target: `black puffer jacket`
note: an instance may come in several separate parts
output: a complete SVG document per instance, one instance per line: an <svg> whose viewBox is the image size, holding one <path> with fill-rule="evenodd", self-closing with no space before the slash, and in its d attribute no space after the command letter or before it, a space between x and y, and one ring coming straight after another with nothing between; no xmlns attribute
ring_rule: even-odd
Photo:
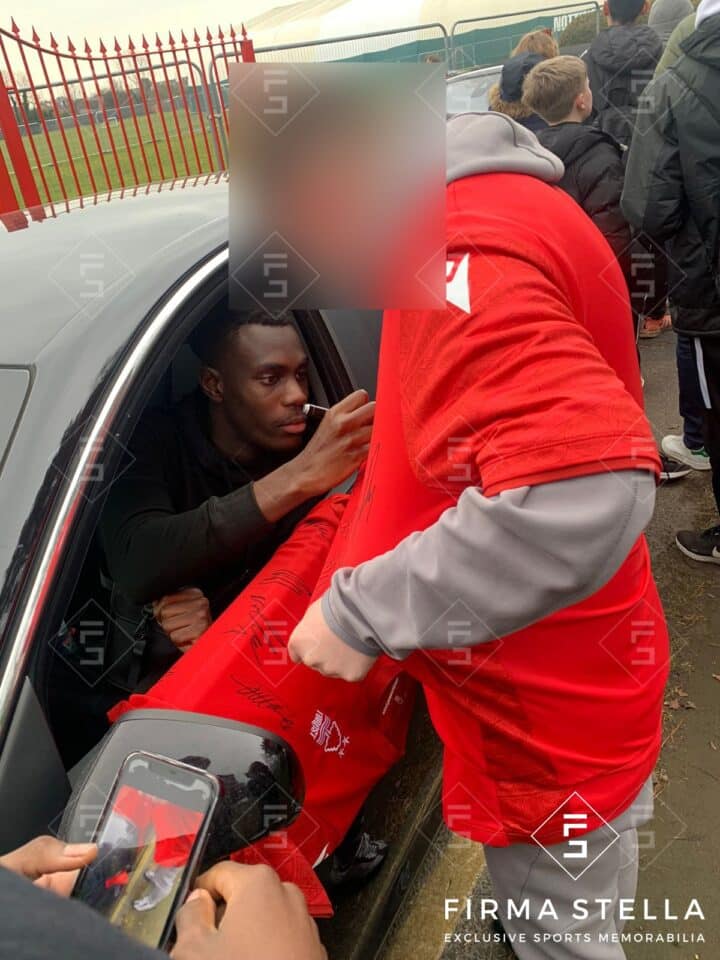
<svg viewBox="0 0 720 960"><path fill-rule="evenodd" d="M620 208L624 176L623 149L615 139L594 124L567 122L551 126L537 133L538 140L564 162L565 173L558 185L573 197L591 218L606 238L624 270L625 276L629 278L631 230Z"/></svg>
<svg viewBox="0 0 720 960"><path fill-rule="evenodd" d="M635 122L638 100L646 84L650 82L664 47L655 31L646 25L632 24L611 26L596 37L584 56L598 124L625 146L629 145Z"/></svg>
<svg viewBox="0 0 720 960"><path fill-rule="evenodd" d="M629 221L657 242L667 242L669 298L678 306L673 324L680 333L720 336L720 296L717 285L720 238L720 44L720 17L719 13L704 21L681 45L683 55L676 64L658 77L646 91L637 121L637 130L628 158L622 208Z"/></svg>

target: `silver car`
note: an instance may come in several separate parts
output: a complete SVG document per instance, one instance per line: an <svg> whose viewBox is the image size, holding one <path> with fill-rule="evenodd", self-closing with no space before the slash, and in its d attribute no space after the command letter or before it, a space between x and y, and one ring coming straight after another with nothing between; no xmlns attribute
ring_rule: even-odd
<svg viewBox="0 0 720 960"><path fill-rule="evenodd" d="M449 77L446 84L447 90L447 114L448 118L457 114L468 112L480 112L489 110L488 100L490 88L500 80L502 65L493 65Z"/></svg>

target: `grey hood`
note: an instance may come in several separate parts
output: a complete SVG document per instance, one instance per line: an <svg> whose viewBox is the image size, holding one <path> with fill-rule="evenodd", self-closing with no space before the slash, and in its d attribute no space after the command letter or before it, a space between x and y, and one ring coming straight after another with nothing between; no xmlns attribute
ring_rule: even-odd
<svg viewBox="0 0 720 960"><path fill-rule="evenodd" d="M511 172L533 176L548 183L557 183L565 173L563 163L556 155L542 146L534 134L505 115L493 112L459 114L449 120L447 126L447 183L483 173Z"/></svg>
<svg viewBox="0 0 720 960"><path fill-rule="evenodd" d="M648 19L648 25L655 30L662 41L666 43L675 27L687 16L695 11L692 4L689 0L653 0Z"/></svg>

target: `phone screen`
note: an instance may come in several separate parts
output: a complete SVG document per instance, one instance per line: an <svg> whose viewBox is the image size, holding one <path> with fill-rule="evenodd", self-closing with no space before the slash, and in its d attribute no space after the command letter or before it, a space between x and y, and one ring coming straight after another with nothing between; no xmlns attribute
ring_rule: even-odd
<svg viewBox="0 0 720 960"><path fill-rule="evenodd" d="M206 824L217 797L217 787L212 778L200 771L136 753L128 758L122 769L97 831L98 856L79 876L73 895L100 912L112 923L134 938L148 945L159 946L166 939L178 900L197 861Z"/></svg>

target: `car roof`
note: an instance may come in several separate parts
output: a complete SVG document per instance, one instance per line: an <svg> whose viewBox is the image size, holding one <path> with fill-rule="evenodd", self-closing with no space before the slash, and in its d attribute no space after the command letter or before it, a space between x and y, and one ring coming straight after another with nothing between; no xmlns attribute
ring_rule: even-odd
<svg viewBox="0 0 720 960"><path fill-rule="evenodd" d="M31 365L56 335L82 317L77 329L82 330L92 311L98 323L133 327L175 280L209 252L228 241L228 187L226 174L215 174L89 197L66 204L24 211L9 221L24 228L0 231L0 283L2 287L0 365ZM102 296L89 296L89 292L101 290Z"/></svg>
<svg viewBox="0 0 720 960"><path fill-rule="evenodd" d="M470 80L487 75L499 74L502 70L502 64L498 64L469 70L457 73L447 77L446 83L450 84Z"/></svg>

